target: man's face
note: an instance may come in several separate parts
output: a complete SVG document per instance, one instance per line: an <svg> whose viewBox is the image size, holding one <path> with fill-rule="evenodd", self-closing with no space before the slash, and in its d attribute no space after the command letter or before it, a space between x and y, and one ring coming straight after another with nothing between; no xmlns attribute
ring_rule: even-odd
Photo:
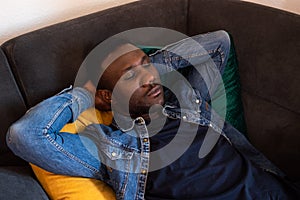
<svg viewBox="0 0 300 200"><path fill-rule="evenodd" d="M164 97L163 90L158 72L155 67L151 64L148 56L144 52L132 45L127 44L120 47L108 57L114 58L105 73L106 78L110 83L110 89L113 90L112 101L113 109L124 114L130 112L130 115L134 117L148 115L150 107L156 104L162 105L164 102Z"/></svg>

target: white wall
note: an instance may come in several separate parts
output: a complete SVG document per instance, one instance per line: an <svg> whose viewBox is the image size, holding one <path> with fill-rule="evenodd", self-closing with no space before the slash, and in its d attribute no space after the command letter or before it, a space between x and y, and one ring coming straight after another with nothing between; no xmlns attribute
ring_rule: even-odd
<svg viewBox="0 0 300 200"><path fill-rule="evenodd" d="M243 0L245 1L257 3L273 7L289 11L295 13L300 14L300 0Z"/></svg>
<svg viewBox="0 0 300 200"><path fill-rule="evenodd" d="M111 7L135 1L138 0L0 0L1 11L0 14L0 44L9 39L17 36L24 33L46 26L91 13Z"/></svg>
<svg viewBox="0 0 300 200"><path fill-rule="evenodd" d="M139 0L0 0L1 11L0 14L0 44L9 39L30 31L46 26L84 15L115 6ZM300 13L300 0L245 0L248 1L261 3L263 4L281 8L293 12Z"/></svg>

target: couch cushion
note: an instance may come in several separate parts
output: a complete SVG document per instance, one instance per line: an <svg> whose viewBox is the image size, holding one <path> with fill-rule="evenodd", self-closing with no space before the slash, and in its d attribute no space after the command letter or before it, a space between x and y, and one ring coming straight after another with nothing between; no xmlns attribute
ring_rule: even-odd
<svg viewBox="0 0 300 200"><path fill-rule="evenodd" d="M34 105L43 99L54 94L73 83L79 67L86 56L96 45L105 39L117 33L134 28L148 26L164 27L179 31L184 32L186 27L186 16L187 0L153 0L151 1L140 1L113 8L89 15L32 32L6 42L3 47L8 55L9 61L16 76L27 104L30 107Z"/></svg>
<svg viewBox="0 0 300 200"><path fill-rule="evenodd" d="M7 130L11 123L17 120L21 115L25 113L26 109L25 105L23 101L20 93L10 69L5 56L2 50L0 48L0 81L1 79L0 89L1 93L0 94L0 120L1 124L0 129L0 166L6 165L10 165L25 164L22 160L13 155L6 145L6 136Z"/></svg>
<svg viewBox="0 0 300 200"><path fill-rule="evenodd" d="M0 199L11 200L16 200L20 199L25 200L48 200L48 198L46 194L41 187L38 182L34 179L32 175L33 175L31 170L29 166L25 166L27 167L0 167Z"/></svg>
<svg viewBox="0 0 300 200"><path fill-rule="evenodd" d="M280 168L290 176L291 178L300 180L300 152L299 145L300 115L292 111L286 109L266 99L263 99L257 96L244 91L242 95L244 98L244 102L246 121L250 124L255 124L255 126L248 127L249 137L252 143ZM265 116L267 112L268 116Z"/></svg>

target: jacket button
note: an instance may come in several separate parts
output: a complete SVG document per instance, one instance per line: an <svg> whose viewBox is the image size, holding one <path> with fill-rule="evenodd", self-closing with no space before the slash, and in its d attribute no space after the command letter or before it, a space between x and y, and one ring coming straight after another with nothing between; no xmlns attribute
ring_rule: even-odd
<svg viewBox="0 0 300 200"><path fill-rule="evenodd" d="M185 116L181 117L185 120L187 119L187 116Z"/></svg>
<svg viewBox="0 0 300 200"><path fill-rule="evenodd" d="M142 174L146 174L148 172L146 170L142 170L141 172Z"/></svg>
<svg viewBox="0 0 300 200"><path fill-rule="evenodd" d="M148 142L148 138L144 138L143 141L144 142Z"/></svg>
<svg viewBox="0 0 300 200"><path fill-rule="evenodd" d="M144 124L145 122L143 118L140 117L136 119L136 123L138 123L140 125Z"/></svg>
<svg viewBox="0 0 300 200"><path fill-rule="evenodd" d="M112 152L111 154L113 157L117 156L117 153L116 152Z"/></svg>
<svg viewBox="0 0 300 200"><path fill-rule="evenodd" d="M110 173L112 173L113 169L111 167L107 167L107 168Z"/></svg>
<svg viewBox="0 0 300 200"><path fill-rule="evenodd" d="M200 102L199 98L198 100L197 98L195 101L196 104L199 104Z"/></svg>

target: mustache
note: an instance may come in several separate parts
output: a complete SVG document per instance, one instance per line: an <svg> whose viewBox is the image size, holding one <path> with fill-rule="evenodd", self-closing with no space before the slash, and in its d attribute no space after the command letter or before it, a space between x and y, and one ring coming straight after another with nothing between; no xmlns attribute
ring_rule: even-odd
<svg viewBox="0 0 300 200"><path fill-rule="evenodd" d="M156 82L152 82L154 83L149 83L141 85L141 87L146 88L150 88L150 89L156 86L161 86L161 84Z"/></svg>
<svg viewBox="0 0 300 200"><path fill-rule="evenodd" d="M145 87L147 88L146 93L147 96L149 96L156 92L162 88L162 85L158 83L153 83L151 84L147 84Z"/></svg>

